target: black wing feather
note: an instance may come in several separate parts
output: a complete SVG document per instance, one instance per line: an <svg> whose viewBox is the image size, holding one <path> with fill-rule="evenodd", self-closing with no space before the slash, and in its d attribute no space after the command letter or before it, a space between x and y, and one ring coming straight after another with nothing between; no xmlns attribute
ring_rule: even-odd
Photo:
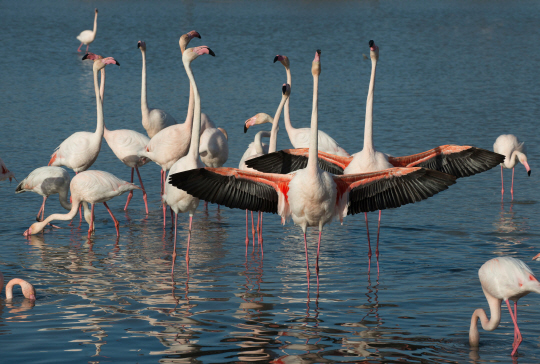
<svg viewBox="0 0 540 364"><path fill-rule="evenodd" d="M308 162L308 158L302 155L296 155L287 153L283 151L279 151L271 153L265 155L250 159L245 162L247 166L261 172L266 173L287 174L302 169L306 168ZM337 175L343 175L343 169L339 166L318 157L318 165L321 170Z"/></svg>

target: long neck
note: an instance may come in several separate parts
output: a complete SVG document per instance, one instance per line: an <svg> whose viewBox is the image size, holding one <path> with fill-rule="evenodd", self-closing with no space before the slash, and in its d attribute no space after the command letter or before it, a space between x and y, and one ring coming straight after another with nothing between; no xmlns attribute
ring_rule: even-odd
<svg viewBox="0 0 540 364"><path fill-rule="evenodd" d="M284 108L284 117L285 127L288 134L295 131L295 128L292 126L290 118L290 110L289 105L290 97L286 100ZM287 82L291 88L292 89L290 68L286 67L287 78Z"/></svg>
<svg viewBox="0 0 540 364"><path fill-rule="evenodd" d="M487 315L483 309L479 309L475 310L471 318L471 322L469 336L469 342L471 346L478 346L479 342L479 334L477 326L477 320L480 319L481 323L483 329L487 331L491 331L498 327L501 319L501 305L502 301L490 295L484 291L487 300L490 308L491 319L488 319Z"/></svg>
<svg viewBox="0 0 540 364"><path fill-rule="evenodd" d="M101 71L101 75L100 92L101 102L103 106L104 101L104 97L105 81L105 69L104 67ZM108 131L104 123L104 135L107 135Z"/></svg>
<svg viewBox="0 0 540 364"><path fill-rule="evenodd" d="M190 146L188 153L195 161L198 157L200 136L199 138L201 123L201 112L200 97L198 91L191 68L191 62L183 62L191 85L193 89L194 99L194 114L192 130Z"/></svg>
<svg viewBox="0 0 540 364"><path fill-rule="evenodd" d="M5 290L6 298L8 300L13 298L13 292L12 294L13 286L16 285L20 285L24 296L27 298L30 298L30 295L33 294L33 286L29 283L23 280L18 278L13 278L15 279L10 280L6 286L6 292Z"/></svg>
<svg viewBox="0 0 540 364"><path fill-rule="evenodd" d="M62 207L69 211L72 209L72 204L69 202L68 197L68 191L67 189L65 190L61 190L59 193L59 200Z"/></svg>
<svg viewBox="0 0 540 364"><path fill-rule="evenodd" d="M98 13L95 13L95 16L93 30L93 37L95 38L97 31L97 21Z"/></svg>
<svg viewBox="0 0 540 364"><path fill-rule="evenodd" d="M314 172L318 170L318 75L314 75L313 103L311 123L310 141L309 148L309 153L307 169L310 171Z"/></svg>
<svg viewBox="0 0 540 364"><path fill-rule="evenodd" d="M188 128L190 131L191 129L193 124L194 112L194 94L193 87L190 81L190 92L189 96L188 109L186 117L185 124Z"/></svg>
<svg viewBox="0 0 540 364"><path fill-rule="evenodd" d="M143 121L147 116L149 112L147 101L147 95L146 74L146 51L142 50L141 52L142 56L142 75L141 80L142 78L141 93L141 110L143 117Z"/></svg>
<svg viewBox="0 0 540 364"><path fill-rule="evenodd" d="M101 140L102 137L104 132L104 123L103 106L100 94L100 90L98 84L98 78L97 71L94 71L94 82L96 98L97 114L97 123L95 135Z"/></svg>
<svg viewBox="0 0 540 364"><path fill-rule="evenodd" d="M288 97L283 96L275 115L273 120L272 127L270 135L269 149L268 152L271 153L276 151L277 147L277 135L279 127L278 124L279 124L279 120L284 104L288 101Z"/></svg>
<svg viewBox="0 0 540 364"><path fill-rule="evenodd" d="M37 229L34 233L42 231L45 226L50 222L54 220L71 220L77 213L80 201L76 196L72 196L73 200L72 204L71 209L68 213L64 214L55 214L51 215L41 222L35 223L32 226Z"/></svg>
<svg viewBox="0 0 540 364"><path fill-rule="evenodd" d="M374 150L373 141L373 105L374 89L375 79L377 60L372 59L372 68L370 81L366 105L365 125L364 138L364 150L367 149Z"/></svg>
<svg viewBox="0 0 540 364"><path fill-rule="evenodd" d="M261 138L262 139L264 137L270 137L271 135L272 134L267 131L261 131L257 133L255 137L254 142L255 149L257 154L264 154L264 151Z"/></svg>

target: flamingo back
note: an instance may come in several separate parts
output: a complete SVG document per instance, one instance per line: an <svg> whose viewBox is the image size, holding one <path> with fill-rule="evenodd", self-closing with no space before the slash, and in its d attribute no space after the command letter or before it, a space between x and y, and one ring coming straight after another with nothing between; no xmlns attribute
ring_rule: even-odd
<svg viewBox="0 0 540 364"><path fill-rule="evenodd" d="M515 301L531 292L535 292L540 293L540 284L529 267L523 261L510 257L499 257L490 260L483 264L478 273L482 288L495 298L503 300L509 299Z"/></svg>

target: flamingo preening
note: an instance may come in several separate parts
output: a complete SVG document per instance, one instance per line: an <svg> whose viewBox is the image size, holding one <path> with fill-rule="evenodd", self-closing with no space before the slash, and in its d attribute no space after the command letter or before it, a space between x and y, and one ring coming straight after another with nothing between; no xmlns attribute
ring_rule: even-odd
<svg viewBox="0 0 540 364"><path fill-rule="evenodd" d="M517 301L522 297L532 292L540 293L540 284L528 266L520 260L510 257L498 257L490 260L483 264L478 273L481 285L489 305L491 317L489 320L483 308L475 310L472 316L469 334L469 342L472 347L479 347L479 334L477 326L478 318L481 322L482 328L487 331L493 331L499 326L501 318L501 305L503 301L506 303L514 326L514 341L512 345L513 349L511 355L514 356L522 340L522 336L517 323ZM514 312L512 312L510 301L514 301Z"/></svg>
<svg viewBox="0 0 540 364"><path fill-rule="evenodd" d="M455 177L440 172L417 167L409 168L394 168L378 172L340 176L333 175L320 169L317 164L318 130L318 79L321 71L320 62L320 50L317 50L312 66L312 71L314 82L310 145L307 167L290 174L273 174L238 170L233 168L202 168L173 174L168 178L171 184L198 198L230 207L265 212L278 213L284 220L292 217L295 224L303 229L307 269L308 287L310 274L307 248L306 229L311 226L319 228L316 268L318 282L320 243L323 226L336 217L340 219L349 214L395 207L425 199L447 188L455 182Z"/></svg>
<svg viewBox="0 0 540 364"><path fill-rule="evenodd" d="M494 152L505 156L504 162L501 162L501 183L502 187L501 192L501 200L504 196L503 168L512 169L511 197L513 201L514 168L518 161L524 165L529 177L531 174L531 169L528 164L525 146L523 142L520 143L516 136L510 134L500 135L496 140L493 146Z"/></svg>
<svg viewBox="0 0 540 364"><path fill-rule="evenodd" d="M96 7L95 12L95 14L93 30L85 30L83 31L76 37L81 43L77 51L81 53L81 48L84 43L87 47L85 52L88 52L89 44L91 44L95 39L96 34L97 30L97 22L98 10Z"/></svg>

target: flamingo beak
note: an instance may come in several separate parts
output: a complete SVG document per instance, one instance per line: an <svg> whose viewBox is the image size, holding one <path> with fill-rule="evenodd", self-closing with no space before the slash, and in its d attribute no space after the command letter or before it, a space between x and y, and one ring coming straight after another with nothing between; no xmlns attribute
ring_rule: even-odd
<svg viewBox="0 0 540 364"><path fill-rule="evenodd" d="M274 63L281 59L281 56L280 55L276 55L273 61L273 63Z"/></svg>
<svg viewBox="0 0 540 364"><path fill-rule="evenodd" d="M254 116L246 121L244 127L244 133L247 133L247 131L251 126L255 125L256 117L257 116Z"/></svg>
<svg viewBox="0 0 540 364"><path fill-rule="evenodd" d="M30 295L29 299L33 301L37 300L36 299L36 297L33 293L32 295Z"/></svg>
<svg viewBox="0 0 540 364"><path fill-rule="evenodd" d="M526 160L525 162L522 163L525 167L527 171L529 177L531 174L531 169L528 164Z"/></svg>
<svg viewBox="0 0 540 364"><path fill-rule="evenodd" d="M84 60L88 59L89 54L87 52L82 58L82 60Z"/></svg>
<svg viewBox="0 0 540 364"><path fill-rule="evenodd" d="M23 234L23 236L28 237L32 236L31 235L30 229L27 229Z"/></svg>
<svg viewBox="0 0 540 364"><path fill-rule="evenodd" d="M540 253L538 254L534 257L533 256L532 260L540 260Z"/></svg>

